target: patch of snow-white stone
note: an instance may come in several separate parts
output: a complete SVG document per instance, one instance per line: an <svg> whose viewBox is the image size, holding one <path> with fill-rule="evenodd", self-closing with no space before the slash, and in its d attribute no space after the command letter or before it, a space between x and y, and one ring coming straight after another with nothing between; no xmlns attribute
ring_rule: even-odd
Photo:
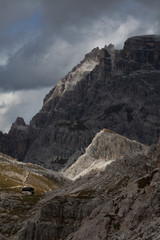
<svg viewBox="0 0 160 240"><path fill-rule="evenodd" d="M67 176L72 180L75 180L88 174L92 171L99 171L97 172L105 170L106 166L110 164L116 160L117 159L111 159L113 160L105 161L103 158L102 160L98 160L98 162L94 162L87 168L82 171L77 175L73 176L75 177L70 176L72 177Z"/></svg>
<svg viewBox="0 0 160 240"><path fill-rule="evenodd" d="M67 91L72 91L77 84L79 82L89 73L94 69L99 62L95 60L87 60L79 64L79 65L76 69L76 70L69 72L67 76L59 81L56 87L56 89L45 103L47 103L54 98L55 92L57 93L62 91L60 90L64 88L63 93L63 94Z"/></svg>

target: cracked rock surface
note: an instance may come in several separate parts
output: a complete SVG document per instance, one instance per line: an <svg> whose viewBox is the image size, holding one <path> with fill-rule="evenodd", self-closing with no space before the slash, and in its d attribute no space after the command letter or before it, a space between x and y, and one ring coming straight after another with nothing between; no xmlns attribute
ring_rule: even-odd
<svg viewBox="0 0 160 240"><path fill-rule="evenodd" d="M129 155L125 154L125 146L124 149L124 155L119 157L117 156L115 161L106 166L105 170L101 171L92 171L80 178L74 181L66 186L46 194L36 207L34 217L27 220L24 227L13 239L20 240L48 240L107 240L128 240L133 239L137 240L144 239L142 240L158 239L160 232L160 191L159 186L160 182L159 155L159 145L155 145L146 148L149 150L145 153L143 149L136 154L133 152ZM135 144L128 139L134 148ZM98 151L101 152L101 147Z"/></svg>
<svg viewBox="0 0 160 240"><path fill-rule="evenodd" d="M23 120L18 118L11 128L8 135L0 133L0 150L3 152L26 162L36 163L48 168L55 170L60 170L71 165L83 154L95 135L102 129L106 128L129 138L143 143L152 144L157 142L160 134L160 109L159 105L160 91L160 36L148 35L129 38L124 44L123 50L114 50L112 45L101 49L96 48L85 56L84 60L74 68L62 79L58 83L45 98L42 109L34 116L29 125L26 125Z"/></svg>

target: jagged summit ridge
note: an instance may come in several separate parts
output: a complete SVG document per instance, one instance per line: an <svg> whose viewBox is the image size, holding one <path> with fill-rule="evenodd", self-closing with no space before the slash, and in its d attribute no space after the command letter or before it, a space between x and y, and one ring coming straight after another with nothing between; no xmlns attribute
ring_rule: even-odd
<svg viewBox="0 0 160 240"><path fill-rule="evenodd" d="M87 54L82 62L72 69L72 71L67 74L66 77L61 79L58 83L56 87L52 92L47 98L44 102L44 104L46 104L50 101L56 96L54 95L58 95L62 96L66 91L70 91L74 90L74 88L83 78L87 76L88 73L92 71L95 67L95 66L99 64L100 56L100 50L99 48L95 48L89 53Z"/></svg>
<svg viewBox="0 0 160 240"><path fill-rule="evenodd" d="M91 142L95 135L103 128L111 129L115 132L140 142L149 144L157 142L160 134L160 114L159 110L160 76L160 63L159 38L151 36L140 36L131 38L126 41L122 50L115 50L109 46L102 49L94 49L91 53L87 54L83 61L79 64L64 78L59 81L57 85L45 98L43 107L32 119L26 131L16 132L12 131L7 135L0 134L0 148L3 152L11 155L26 162L39 163L48 168L58 170L70 165L80 156L84 153L86 148ZM15 143L15 133L17 141Z"/></svg>
<svg viewBox="0 0 160 240"><path fill-rule="evenodd" d="M131 140L126 138L107 129L103 129L98 133L96 135L92 141L92 142L86 149L85 153L77 159L77 161L67 169L64 172L64 176L73 180L74 180L85 175L91 173L89 172L95 171L95 173L105 169L107 165L118 159L128 156L130 157L133 156L135 157L140 154L146 155L150 149L149 146L144 145L135 141L131 141Z"/></svg>
<svg viewBox="0 0 160 240"><path fill-rule="evenodd" d="M27 125L22 117L17 117L16 121L12 124L10 131L18 130L27 131L28 127L28 125Z"/></svg>
<svg viewBox="0 0 160 240"><path fill-rule="evenodd" d="M72 91L74 89L75 85L77 85L87 74L93 70L98 63L98 61L90 60L91 61L86 61L81 64L80 65L76 70L69 73L66 78L61 80L57 85L57 88L59 89L55 89L55 91L48 99L45 103L46 104L54 98L54 93L57 91L62 96L65 92L66 91Z"/></svg>

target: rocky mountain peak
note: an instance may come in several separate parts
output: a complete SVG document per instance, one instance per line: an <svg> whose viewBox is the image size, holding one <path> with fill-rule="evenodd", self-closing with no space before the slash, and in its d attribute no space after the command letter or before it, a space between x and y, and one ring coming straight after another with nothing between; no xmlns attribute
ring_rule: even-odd
<svg viewBox="0 0 160 240"><path fill-rule="evenodd" d="M155 69L160 69L160 35L148 35L146 36L138 36L132 37L127 40L124 45L124 52L126 55L126 57L142 64L143 63L148 63L153 65Z"/></svg>
<svg viewBox="0 0 160 240"><path fill-rule="evenodd" d="M39 174L44 176L43 180L46 187L46 177L55 181L56 189L44 195L41 201L28 210L26 215L17 211L17 200L2 196L0 200L0 212L2 220L1 230L3 235L16 240L36 240L43 239L51 240L55 239L70 240L97 240L108 239L112 240L149 239L158 240L160 235L159 221L160 215L160 206L159 202L160 196L159 186L160 180L160 145L158 141L160 133L160 108L159 104L160 94L160 70L159 47L160 41L159 37L148 36L132 37L127 40L123 49L118 51L114 50L112 45L100 50L97 48L85 56L84 60L69 72L46 97L42 109L33 118L28 127L22 119L17 119L8 134L0 134L0 150L25 162L31 162L62 172L56 174L39 166L8 159L7 163L1 154L1 182L11 183L7 179L17 181L18 177L28 184L35 183L38 188L41 182L35 180ZM75 181L71 182L62 177L61 173ZM10 214L11 223L5 220L6 214ZM16 174L8 175L12 168L17 170ZM18 201L19 206L25 206L26 201ZM64 186L59 187L59 183L64 182ZM11 231L11 224L14 231ZM15 219L17 223L15 228Z"/></svg>
<svg viewBox="0 0 160 240"><path fill-rule="evenodd" d="M17 117L16 121L12 124L10 132L11 131L12 131L16 129L18 130L22 130L23 131L24 129L24 132L27 128L27 126L23 118L21 117Z"/></svg>
<svg viewBox="0 0 160 240"><path fill-rule="evenodd" d="M92 49L92 51L86 54L85 57L83 61L89 60L88 61L90 60L97 61L98 61L98 60L101 56L101 49L100 51L99 47Z"/></svg>
<svg viewBox="0 0 160 240"><path fill-rule="evenodd" d="M139 50L143 50L145 51L149 49L154 51L156 50L160 50L160 35L143 35L141 36L137 36L131 37L125 41L124 46L124 50L131 49Z"/></svg>
<svg viewBox="0 0 160 240"><path fill-rule="evenodd" d="M101 49L96 48L86 55L83 60L68 73L64 78L60 79L56 86L47 95L41 110L35 115L27 127L20 120L20 125L13 125L8 135L0 134L0 145L3 152L26 162L39 163L48 168L59 170L73 164L81 155L85 153L85 150L92 141L95 135L102 129L109 129L132 140L149 144L158 142L160 132L160 113L159 109L160 87L160 49L159 51L160 41L159 36L149 36L130 37L125 43L123 50L115 50L112 44ZM25 128L26 131L19 131Z"/></svg>
<svg viewBox="0 0 160 240"><path fill-rule="evenodd" d="M97 47L98 48L94 48L92 51L85 55L84 59L69 72L65 77L60 80L55 88L52 91L51 90L49 96L48 94L46 99L45 97L44 105L49 103L50 101L56 97L61 97L66 94L66 92L74 90L75 86L85 77L86 77L88 73L89 73L94 69L96 65L98 65L102 56L102 54L101 50Z"/></svg>
<svg viewBox="0 0 160 240"><path fill-rule="evenodd" d="M94 171L95 173L105 169L107 165L111 164L111 163L117 159L127 156L132 156L137 157L135 156L141 153L142 154L147 154L149 150L149 146L144 145L135 141L133 141L114 132L108 129L104 129L97 133L96 135L93 139L92 142L87 148L84 154L78 158L78 160L65 171L64 170L64 175L68 178L74 180L85 175L90 173L90 172Z"/></svg>
<svg viewBox="0 0 160 240"><path fill-rule="evenodd" d="M14 158L18 158L18 160L22 160L24 157L25 156L28 144L28 128L29 126L27 125L22 117L17 117L16 121L12 124L11 128L8 134L1 135L0 138L0 151L1 151L5 154L7 154L14 157Z"/></svg>
<svg viewBox="0 0 160 240"><path fill-rule="evenodd" d="M114 44L110 43L108 46L106 45L103 47L111 54L112 54L116 51L115 50Z"/></svg>
<svg viewBox="0 0 160 240"><path fill-rule="evenodd" d="M16 125L19 125L26 126L24 119L21 117L17 117L16 121L15 122Z"/></svg>

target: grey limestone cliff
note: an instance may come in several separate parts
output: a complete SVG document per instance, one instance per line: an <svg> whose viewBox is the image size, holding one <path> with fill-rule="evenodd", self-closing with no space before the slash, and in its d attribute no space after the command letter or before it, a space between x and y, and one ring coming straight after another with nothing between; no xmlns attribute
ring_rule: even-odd
<svg viewBox="0 0 160 240"><path fill-rule="evenodd" d="M96 48L85 56L84 60L62 79L58 83L50 92L46 97L42 109L33 118L25 131L19 129L12 131L7 135L0 134L0 146L2 151L16 157L26 162L31 162L40 164L51 169L58 170L71 165L80 155L84 153L86 148L91 142L96 133L105 128L110 129L133 140L149 144L157 142L160 134L160 107L159 103L160 95L160 36L149 35L147 36L139 36L130 38L126 41L122 50L114 50L112 45L101 49ZM16 141L14 137L17 131L19 135ZM12 147L14 141L14 148ZM23 146L19 145L23 143Z"/></svg>

